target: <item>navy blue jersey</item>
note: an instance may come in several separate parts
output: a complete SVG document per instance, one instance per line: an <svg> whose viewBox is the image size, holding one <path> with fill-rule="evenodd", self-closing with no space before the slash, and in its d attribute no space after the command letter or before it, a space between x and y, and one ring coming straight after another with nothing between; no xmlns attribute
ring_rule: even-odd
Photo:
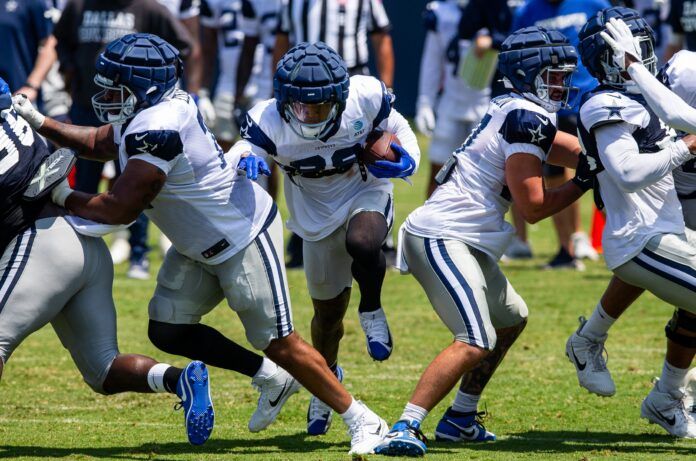
<svg viewBox="0 0 696 461"><path fill-rule="evenodd" d="M696 51L696 1L682 0L671 0L668 22L674 33L680 34L684 35L687 49L691 51Z"/></svg>
<svg viewBox="0 0 696 461"><path fill-rule="evenodd" d="M53 26L52 20L47 13L48 9L46 0L0 0L0 53L0 75L9 85L12 91L18 90L24 85L35 64L40 43L51 34Z"/></svg>
<svg viewBox="0 0 696 461"><path fill-rule="evenodd" d="M46 202L50 200L50 195L34 201L28 201L23 198L23 194L40 165L49 154L48 148L42 139L36 135L26 121L11 111L4 119L0 117L0 252L2 252L15 235L24 231L33 223Z"/></svg>

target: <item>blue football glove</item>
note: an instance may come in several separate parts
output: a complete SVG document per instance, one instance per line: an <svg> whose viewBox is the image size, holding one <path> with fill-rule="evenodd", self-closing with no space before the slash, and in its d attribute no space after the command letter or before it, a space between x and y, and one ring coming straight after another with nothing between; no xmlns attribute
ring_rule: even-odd
<svg viewBox="0 0 696 461"><path fill-rule="evenodd" d="M246 177L251 180L257 180L260 173L269 177L271 173L268 165L264 159L253 154L247 156L240 159L236 169L246 173Z"/></svg>
<svg viewBox="0 0 696 461"><path fill-rule="evenodd" d="M391 148L399 154L399 160L396 162L392 162L384 160L377 161L372 164L368 164L367 167L371 174L378 178L406 178L414 173L416 166L415 160L410 155L403 147L395 143L391 143Z"/></svg>

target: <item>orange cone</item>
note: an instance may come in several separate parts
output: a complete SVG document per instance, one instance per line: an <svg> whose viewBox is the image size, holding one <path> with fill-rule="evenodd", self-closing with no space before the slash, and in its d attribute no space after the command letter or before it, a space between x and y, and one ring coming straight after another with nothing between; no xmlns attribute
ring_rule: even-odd
<svg viewBox="0 0 696 461"><path fill-rule="evenodd" d="M593 247L598 253L602 254L602 235L606 220L604 213L593 206L594 210L591 229L591 243Z"/></svg>

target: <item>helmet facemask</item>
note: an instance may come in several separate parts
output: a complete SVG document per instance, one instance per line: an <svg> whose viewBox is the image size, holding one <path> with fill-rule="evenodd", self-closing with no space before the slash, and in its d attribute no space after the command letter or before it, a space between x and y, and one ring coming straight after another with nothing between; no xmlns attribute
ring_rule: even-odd
<svg viewBox="0 0 696 461"><path fill-rule="evenodd" d="M575 64L562 63L559 65L542 68L535 78L533 86L533 92L524 92L523 95L527 98L538 104L548 111L553 113L570 107L568 103L571 91L575 88L571 86L573 74L576 68Z"/></svg>
<svg viewBox="0 0 696 461"><path fill-rule="evenodd" d="M625 91L632 93L639 93L640 91L635 84L626 73L621 70L613 61L613 53L611 49L607 49L602 55L601 64L605 74L604 83L611 86L620 88ZM657 72L657 58L654 51L654 44L652 38L647 35L638 35L633 37L638 43L640 47L642 59L642 64L655 76Z"/></svg>
<svg viewBox="0 0 696 461"><path fill-rule="evenodd" d="M104 89L92 96L92 105L99 120L104 123L113 124L122 124L135 115L135 110L137 102L137 97L129 88L124 85L116 84L111 80L97 73L94 79L95 84Z"/></svg>
<svg viewBox="0 0 696 461"><path fill-rule="evenodd" d="M331 101L316 103L305 103L298 101L289 101L283 105L285 118L287 119L291 128L296 134L304 139L311 140L319 139L330 130L338 114L338 103Z"/></svg>

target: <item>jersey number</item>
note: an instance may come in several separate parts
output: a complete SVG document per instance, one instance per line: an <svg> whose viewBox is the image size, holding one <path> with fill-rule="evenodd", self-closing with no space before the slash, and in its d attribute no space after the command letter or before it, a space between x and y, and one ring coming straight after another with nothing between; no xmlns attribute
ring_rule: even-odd
<svg viewBox="0 0 696 461"><path fill-rule="evenodd" d="M7 134L6 130L0 130L0 175L3 175L19 162L19 150L15 143Z"/></svg>
<svg viewBox="0 0 696 461"><path fill-rule="evenodd" d="M457 151L459 152L463 151L472 144L481 132L485 129L492 118L491 114L486 114L476 128L472 132L462 145Z"/></svg>

